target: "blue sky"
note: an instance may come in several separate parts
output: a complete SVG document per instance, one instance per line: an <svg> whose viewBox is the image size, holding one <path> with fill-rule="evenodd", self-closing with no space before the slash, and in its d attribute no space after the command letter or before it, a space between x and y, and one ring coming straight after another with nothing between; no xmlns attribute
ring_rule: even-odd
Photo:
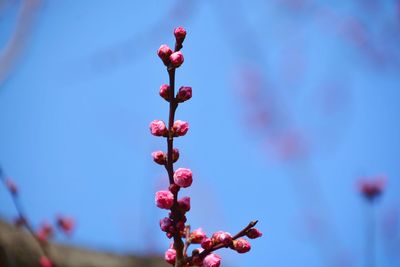
<svg viewBox="0 0 400 267"><path fill-rule="evenodd" d="M357 1L228 1L149 1L138 4L133 1L87 1L78 3L68 1L45 1L27 9L33 14L18 54L6 78L0 81L0 164L20 186L22 202L33 223L37 225L44 219L50 220L58 213L74 216L78 224L72 239L58 237L58 241L104 250L141 253L163 252L169 243L158 227L158 220L166 215L154 206L154 192L166 185L165 170L151 161L151 151L166 148L165 140L149 135L148 124L153 119L167 120L168 104L157 95L159 86L168 81L168 76L155 51L163 43L173 44L172 29L180 24L189 31L184 46L185 63L177 71L177 85L193 86L193 98L179 107L176 118L189 121L191 127L187 135L175 141L182 153L176 167L188 167L194 171L194 184L183 193L192 197L192 209L188 215L192 228L202 227L209 233L222 229L234 233L253 219L260 219L259 227L264 233L263 238L253 241L252 252L240 256L230 251L223 252L225 266L346 266L336 263L344 257L350 266L364 266L365 203L357 193L356 183L361 176L387 175L387 190L375 208L377 223L377 266L398 266L400 260L390 255L382 223L400 203L399 126L400 55L398 51L400 22L393 0L381 3ZM18 14L25 1L6 1L0 9L0 47L4 49L17 26ZM9 196L0 190L0 216L10 219L15 215ZM294 153L282 157L281 144L294 144Z"/></svg>

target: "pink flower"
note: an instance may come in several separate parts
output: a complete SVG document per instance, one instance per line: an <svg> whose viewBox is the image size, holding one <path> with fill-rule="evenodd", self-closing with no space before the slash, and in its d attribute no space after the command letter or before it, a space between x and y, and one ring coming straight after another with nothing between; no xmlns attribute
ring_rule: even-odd
<svg viewBox="0 0 400 267"><path fill-rule="evenodd" d="M166 136L168 132L168 131L164 122L160 120L153 120L150 124L150 126L149 126L151 134L155 136Z"/></svg>
<svg viewBox="0 0 400 267"><path fill-rule="evenodd" d="M212 239L214 242L215 243L221 243L225 245L226 246L231 244L232 242L232 237L230 233L222 231L218 231L212 235Z"/></svg>
<svg viewBox="0 0 400 267"><path fill-rule="evenodd" d="M167 262L173 265L175 264L176 257L176 253L175 249L169 248L171 249L168 249L165 253L165 258L166 262Z"/></svg>
<svg viewBox="0 0 400 267"><path fill-rule="evenodd" d="M250 228L246 234L246 236L250 238L250 239L254 239L262 236L262 234L259 230L255 228L251 228L251 230Z"/></svg>
<svg viewBox="0 0 400 267"><path fill-rule="evenodd" d="M201 247L204 249L211 249L213 247L214 243L212 239L208 238L204 238L201 243Z"/></svg>
<svg viewBox="0 0 400 267"><path fill-rule="evenodd" d="M219 267L221 262L221 257L216 254L212 253L208 254L203 260L204 267Z"/></svg>
<svg viewBox="0 0 400 267"><path fill-rule="evenodd" d="M173 127L174 136L176 137L183 136L188 132L189 128L189 124L187 122L179 120L178 120L174 122Z"/></svg>
<svg viewBox="0 0 400 267"><path fill-rule="evenodd" d="M160 96L166 100L167 101L169 101L169 92L170 86L166 84L164 84L160 86L160 90L159 92Z"/></svg>
<svg viewBox="0 0 400 267"><path fill-rule="evenodd" d="M16 195L18 192L18 188L16 184L12 180L8 178L7 180L6 178L6 185L11 194Z"/></svg>
<svg viewBox="0 0 400 267"><path fill-rule="evenodd" d="M178 202L179 208L184 212L186 212L190 210L190 197L185 197L181 198Z"/></svg>
<svg viewBox="0 0 400 267"><path fill-rule="evenodd" d="M172 225L172 220L169 218L168 217L164 217L164 218L160 220L160 226L161 230L165 232L169 231L169 230Z"/></svg>
<svg viewBox="0 0 400 267"><path fill-rule="evenodd" d="M69 235L70 234L71 234L74 228L75 224L75 222L73 218L66 217L62 216L58 216L57 220L57 224L60 229L65 233Z"/></svg>
<svg viewBox="0 0 400 267"><path fill-rule="evenodd" d="M192 183L193 179L192 178L192 173L190 169L184 168L180 168L175 171L173 176L175 184L176 184L181 187L185 187L183 188L189 187Z"/></svg>
<svg viewBox="0 0 400 267"><path fill-rule="evenodd" d="M244 253L248 252L251 248L251 246L249 242L245 239L244 238L240 238L238 239L233 241L233 246L234 250L235 250L239 253Z"/></svg>
<svg viewBox="0 0 400 267"><path fill-rule="evenodd" d="M178 102L183 102L189 100L192 96L192 88L188 86L183 86L181 87L180 87L178 92L177 94L177 98Z"/></svg>
<svg viewBox="0 0 400 267"><path fill-rule="evenodd" d="M174 33L176 40L181 43L183 42L186 36L186 30L182 27L177 27L176 29L175 27Z"/></svg>
<svg viewBox="0 0 400 267"><path fill-rule="evenodd" d="M41 267L53 267L53 264L49 258L45 256L41 256L39 260L39 263Z"/></svg>
<svg viewBox="0 0 400 267"><path fill-rule="evenodd" d="M153 161L161 165L167 164L166 163L166 158L163 151L154 151L156 152L152 152Z"/></svg>
<svg viewBox="0 0 400 267"><path fill-rule="evenodd" d="M200 228L194 230L190 233L190 237L191 243L198 244L202 243L203 239L206 238L206 233Z"/></svg>
<svg viewBox="0 0 400 267"><path fill-rule="evenodd" d="M177 52L172 53L169 57L170 62L173 67L177 68L182 65L182 64L184 61L184 57L181 51L177 51Z"/></svg>
<svg viewBox="0 0 400 267"><path fill-rule="evenodd" d="M162 209L169 209L173 206L174 196L170 191L157 191L156 194L155 198L156 206Z"/></svg>
<svg viewBox="0 0 400 267"><path fill-rule="evenodd" d="M168 45L164 44L162 45L161 45L157 52L158 56L164 61L164 63L168 60L171 54L173 53L171 49L170 49Z"/></svg>

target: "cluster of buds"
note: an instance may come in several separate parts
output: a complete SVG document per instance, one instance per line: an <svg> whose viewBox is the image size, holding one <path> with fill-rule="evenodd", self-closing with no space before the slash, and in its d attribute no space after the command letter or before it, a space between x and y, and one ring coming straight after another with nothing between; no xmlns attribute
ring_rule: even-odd
<svg viewBox="0 0 400 267"><path fill-rule="evenodd" d="M38 261L40 267L55 267L55 265L49 256L47 249L48 242L55 234L55 227L51 224L47 222L43 222L37 230L34 229L27 218L23 213L21 207L19 203L19 192L18 188L16 184L13 180L9 178L5 178L4 173L0 167L0 179L4 184L13 199L18 213L18 217L14 220L14 224L18 227L25 227L28 231L34 238L37 242L42 251L42 255ZM59 230L64 234L69 235L73 232L75 225L73 218L58 215L56 219L56 225Z"/></svg>
<svg viewBox="0 0 400 267"><path fill-rule="evenodd" d="M152 152L152 158L156 163L164 166L167 171L169 179L169 188L156 192L155 197L155 205L161 209L169 210L168 217L161 219L159 224L162 231L165 232L167 237L173 240L171 246L165 253L165 260L176 267L191 266L219 267L221 262L221 257L213 252L221 248L230 248L240 253L244 253L249 251L251 247L249 242L244 238L246 236L251 239L257 238L261 236L261 232L254 228L257 221L252 222L237 234L233 236L229 233L220 231L215 233L208 237L204 231L200 228L190 232L190 227L187 223L186 213L191 209L190 197L185 197L179 198L178 194L180 190L191 186L193 182L193 175L191 170L187 168L179 168L175 170L173 165L179 158L179 150L173 147L174 137L180 137L186 135L189 129L189 125L186 121L175 120L175 112L178 105L192 98L192 88L188 86L180 86L175 96L175 70L182 65L184 61L184 57L181 51L186 34L186 30L182 27L179 27L174 30L175 40L175 47L174 51L166 44L161 45L157 52L158 55L166 67L169 75L169 84L164 84L160 86L159 95L169 103L170 109L168 125L162 120L153 120L149 126L151 134L158 137L165 137L167 141L167 152L159 151ZM187 254L188 247L192 244L196 244L200 246L193 250L191 255ZM184 243L182 239L186 239Z"/></svg>
<svg viewBox="0 0 400 267"><path fill-rule="evenodd" d="M358 188L360 192L367 200L372 201L373 201L379 197L383 192L386 184L386 177L382 177L380 176L373 179L363 179L358 182Z"/></svg>

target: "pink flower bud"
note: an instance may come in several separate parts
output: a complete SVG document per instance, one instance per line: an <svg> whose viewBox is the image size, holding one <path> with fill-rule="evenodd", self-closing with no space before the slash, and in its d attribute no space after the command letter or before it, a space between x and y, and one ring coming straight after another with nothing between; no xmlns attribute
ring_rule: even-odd
<svg viewBox="0 0 400 267"><path fill-rule="evenodd" d="M179 151L179 150L175 148L173 150L172 159L173 157L173 162L176 162L179 158L179 154L180 156Z"/></svg>
<svg viewBox="0 0 400 267"><path fill-rule="evenodd" d="M75 226L75 222L73 218L66 217L62 216L58 216L57 220L57 224L60 229L66 234L69 235L71 234Z"/></svg>
<svg viewBox="0 0 400 267"><path fill-rule="evenodd" d="M173 265L175 264L176 256L176 251L173 249L172 248L168 249L165 253L165 258L166 262L167 262Z"/></svg>
<svg viewBox="0 0 400 267"><path fill-rule="evenodd" d="M184 57L181 51L177 51L179 52L175 52L170 55L169 58L170 61L172 66L176 68L177 68L182 65L182 64L184 61Z"/></svg>
<svg viewBox="0 0 400 267"><path fill-rule="evenodd" d="M190 197L185 197L181 198L178 202L179 208L184 212L186 212L190 210Z"/></svg>
<svg viewBox="0 0 400 267"><path fill-rule="evenodd" d="M149 126L151 134L155 136L166 136L168 132L167 128L164 122L160 120L153 120L150 124L150 126Z"/></svg>
<svg viewBox="0 0 400 267"><path fill-rule="evenodd" d="M249 242L245 239L244 238L240 238L238 239L233 241L233 246L234 250L235 250L239 253L244 253L248 252L251 248L251 246Z"/></svg>
<svg viewBox="0 0 400 267"><path fill-rule="evenodd" d="M53 264L49 258L45 256L41 256L39 260L39 263L41 267L53 267Z"/></svg>
<svg viewBox="0 0 400 267"><path fill-rule="evenodd" d="M250 238L250 239L254 239L262 236L262 234L259 230L255 228L251 228L251 230L250 228L246 234L246 236Z"/></svg>
<svg viewBox="0 0 400 267"><path fill-rule="evenodd" d="M11 194L16 195L18 192L18 188L16 184L10 179L6 179L6 185Z"/></svg>
<svg viewBox="0 0 400 267"><path fill-rule="evenodd" d="M202 243L203 239L207 238L206 237L206 233L200 228L199 228L195 230L193 230L190 234L189 238L191 242L191 243L198 244Z"/></svg>
<svg viewBox="0 0 400 267"><path fill-rule="evenodd" d="M176 137L183 136L188 132L189 128L189 124L187 122L179 120L178 120L174 122L173 127L174 136Z"/></svg>
<svg viewBox="0 0 400 267"><path fill-rule="evenodd" d="M160 46L157 52L158 55L163 61L165 63L168 61L170 56L173 52L169 47L168 45L164 44Z"/></svg>
<svg viewBox="0 0 400 267"><path fill-rule="evenodd" d="M218 231L212 235L212 240L213 238L214 243L221 243L225 245L226 246L230 245L232 242L232 237L230 233L221 231Z"/></svg>
<svg viewBox="0 0 400 267"><path fill-rule="evenodd" d="M156 206L162 209L170 209L173 205L174 198L173 194L169 191L157 191L156 194L155 198Z"/></svg>
<svg viewBox="0 0 400 267"><path fill-rule="evenodd" d="M36 234L37 238L42 242L47 242L49 238L51 238L53 235L53 228L49 223L45 222L44 222L38 230Z"/></svg>
<svg viewBox="0 0 400 267"><path fill-rule="evenodd" d="M183 86L181 87L180 87L178 92L177 94L177 98L178 102L183 102L189 100L192 96L192 88L188 86Z"/></svg>
<svg viewBox="0 0 400 267"><path fill-rule="evenodd" d="M175 171L173 176L175 184L176 184L181 187L185 187L183 188L189 187L192 183L192 173L190 169L184 168L180 168Z"/></svg>
<svg viewBox="0 0 400 267"><path fill-rule="evenodd" d="M160 90L159 92L160 96L166 100L167 101L169 101L169 92L170 86L166 84L164 84L160 86Z"/></svg>
<svg viewBox="0 0 400 267"><path fill-rule="evenodd" d="M203 260L203 263L204 267L219 267L221 262L221 257L216 254L212 253L208 254Z"/></svg>
<svg viewBox="0 0 400 267"><path fill-rule="evenodd" d="M152 152L153 161L157 163L157 164L164 165L166 164L166 157L163 151L154 151L156 152Z"/></svg>
<svg viewBox="0 0 400 267"><path fill-rule="evenodd" d="M204 238L201 242L201 246L202 248L207 250L212 248L214 244L213 240L209 238Z"/></svg>
<svg viewBox="0 0 400 267"><path fill-rule="evenodd" d="M174 34L177 42L183 43L182 42L184 41L186 34L186 30L182 27L177 27L176 29L175 27Z"/></svg>
<svg viewBox="0 0 400 267"><path fill-rule="evenodd" d="M170 218L166 217L164 217L164 218L160 220L160 227L162 231L167 232L172 225L172 220Z"/></svg>

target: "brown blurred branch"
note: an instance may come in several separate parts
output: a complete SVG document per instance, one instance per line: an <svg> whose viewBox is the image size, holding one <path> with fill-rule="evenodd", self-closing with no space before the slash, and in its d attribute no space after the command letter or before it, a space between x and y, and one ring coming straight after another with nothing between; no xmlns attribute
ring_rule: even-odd
<svg viewBox="0 0 400 267"><path fill-rule="evenodd" d="M146 256L120 255L111 253L95 251L76 247L50 243L49 246L49 252L52 258L58 267L144 267L164 267L169 266L159 256ZM39 267L38 260L40 255L40 249L34 239L22 228L18 228L0 220L0 267Z"/></svg>

